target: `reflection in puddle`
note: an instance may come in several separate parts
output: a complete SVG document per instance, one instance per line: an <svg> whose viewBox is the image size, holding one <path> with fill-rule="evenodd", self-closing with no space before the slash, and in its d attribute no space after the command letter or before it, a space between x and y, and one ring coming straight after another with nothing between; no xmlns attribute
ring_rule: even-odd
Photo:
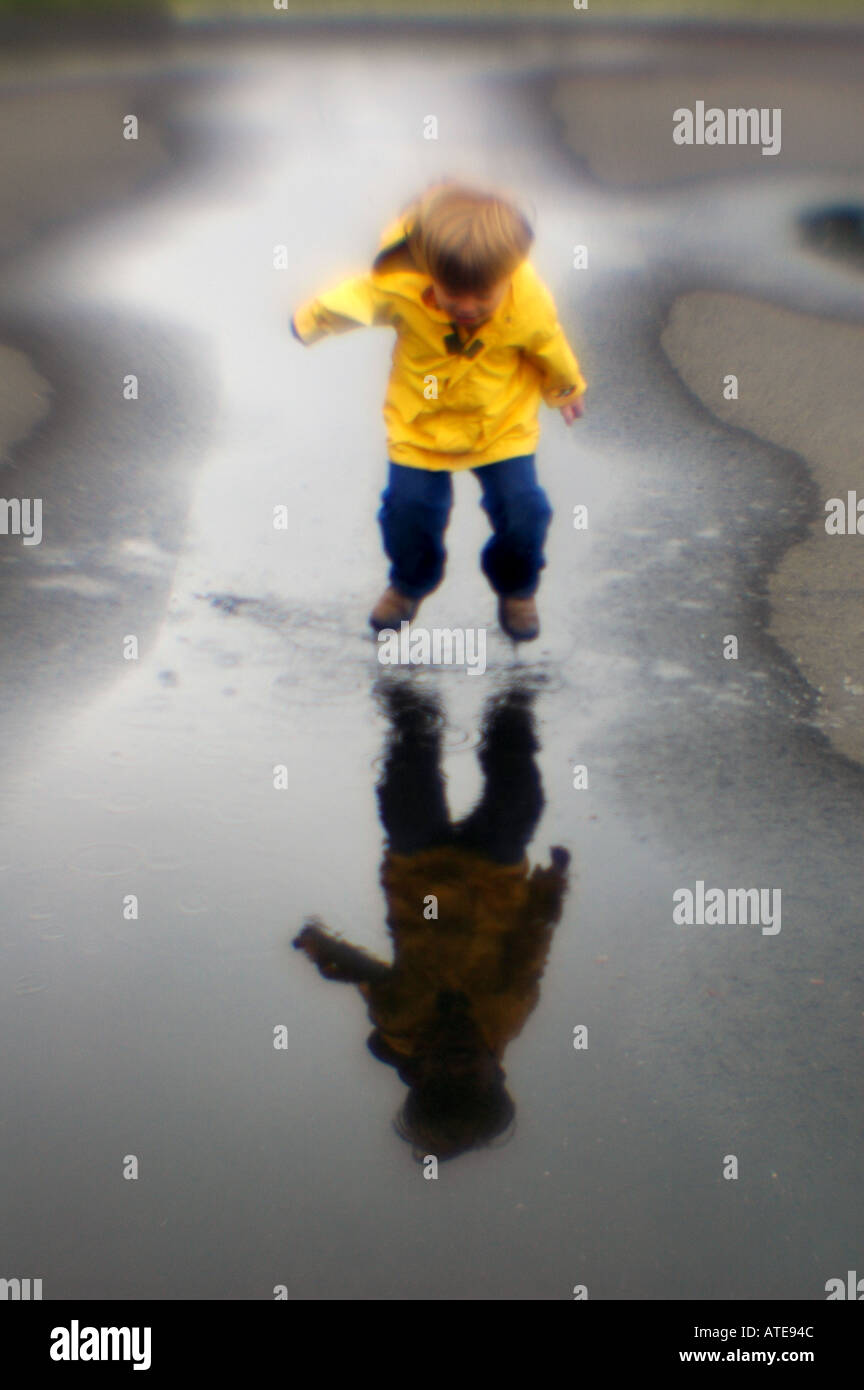
<svg viewBox="0 0 864 1390"><path fill-rule="evenodd" d="M81 846L69 860L68 867L77 872L94 877L115 877L130 873L139 867L141 862L141 853L134 845L118 843L105 843Z"/></svg>
<svg viewBox="0 0 864 1390"><path fill-rule="evenodd" d="M567 885L568 851L553 847L550 867L531 870L526 852L544 805L532 708L537 691L518 685L488 702L483 719L478 759L485 781L477 805L463 820L451 822L441 767L444 718L439 696L399 680L380 681L376 691L390 724L377 795L387 843L380 874L394 954L391 966L333 935L316 918L309 919L295 940L325 978L358 985L374 1028L366 1043L376 1059L394 1067L410 1091L393 1125L419 1162L433 1154L439 1161L505 1140L512 1134L515 1112L501 1061L508 1043L519 1034L539 1000L539 985Z"/></svg>

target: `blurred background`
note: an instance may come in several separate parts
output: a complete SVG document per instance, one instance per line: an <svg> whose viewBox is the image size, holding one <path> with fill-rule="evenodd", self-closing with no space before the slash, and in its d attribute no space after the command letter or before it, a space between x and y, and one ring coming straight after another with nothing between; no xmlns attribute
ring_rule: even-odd
<svg viewBox="0 0 864 1390"><path fill-rule="evenodd" d="M591 0L585 12L567 4L247 3L0 0L0 472L4 496L43 499L42 544L0 535L0 892L0 1020L4 1277L43 1278L45 1298L271 1298L278 1284L294 1299L567 1299L583 1283L592 1299L821 1300L827 1280L861 1267L859 1051L864 1013L864 628L859 536L826 537L823 503L860 479L864 214L864 10L852 0ZM380 413L393 337L361 331L305 349L288 332L291 311L321 288L368 267L383 229L412 195L444 172L515 188L536 214L533 255L589 382L585 418L571 430L546 410L537 466L555 512L540 600L542 639L519 652L502 636L476 556L488 533L473 477L457 478L447 580L422 609L428 625L488 629L487 671L418 670L384 693L366 616L387 575L375 520L387 460ZM291 943L310 915L334 933L336 964L395 957L381 862L407 804L418 819L441 788L456 821L495 784L523 806L519 844L554 885L500 970L513 1024L493 1105L465 1115L437 1182L425 1182L406 1137L440 1134L447 1103L405 1112L410 1067L371 1034L365 1001L347 978L323 978ZM782 890L782 931L672 924L673 892L697 884ZM675 146L671 112L697 103L782 110L782 148ZM451 988L439 1022L450 1072L467 1066L478 1029ZM469 915L484 895L473 888L455 906ZM588 506L588 532L572 528L574 506ZM122 1178L127 1154L139 1158L139 1181ZM728 633L739 637L738 661L721 656Z"/></svg>
<svg viewBox="0 0 864 1390"><path fill-rule="evenodd" d="M269 19L275 11L308 15L346 12L354 15L397 14L429 18L439 14L465 18L484 13L507 15L553 17L574 6L563 3L556 5L547 0L473 0L469 6L462 0L436 0L433 5L414 0L372 0L371 4L353 0L279 0L278 7L264 0L0 0L0 15L36 19L40 17L130 16L135 17L160 16L182 18L228 17ZM687 17L763 19L789 19L818 22L833 17L851 18L863 14L860 0L772 0L592 0L589 6L593 18Z"/></svg>

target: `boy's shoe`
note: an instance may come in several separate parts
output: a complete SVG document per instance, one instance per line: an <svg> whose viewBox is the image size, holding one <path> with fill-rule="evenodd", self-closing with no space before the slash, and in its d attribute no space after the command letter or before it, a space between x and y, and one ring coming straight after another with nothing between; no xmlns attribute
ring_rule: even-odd
<svg viewBox="0 0 864 1390"><path fill-rule="evenodd" d="M499 596L499 621L502 628L514 641L527 641L536 639L539 635L540 629L539 617L534 597L520 598Z"/></svg>
<svg viewBox="0 0 864 1390"><path fill-rule="evenodd" d="M397 627L403 621L409 621L413 619L419 607L420 600L409 597L390 585L379 599L369 618L370 625L377 631Z"/></svg>

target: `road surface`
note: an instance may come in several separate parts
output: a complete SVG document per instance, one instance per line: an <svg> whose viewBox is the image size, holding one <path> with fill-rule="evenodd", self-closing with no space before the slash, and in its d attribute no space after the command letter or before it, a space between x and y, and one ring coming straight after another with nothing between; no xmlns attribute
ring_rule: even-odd
<svg viewBox="0 0 864 1390"><path fill-rule="evenodd" d="M818 522L822 499L803 458L711 414L676 373L659 340L677 298L700 289L762 299L802 313L861 321L861 282L799 248L792 229L802 209L851 188L851 175L815 165L630 186L598 176L570 145L551 98L556 81L583 62L617 90L646 51L626 35L586 53L542 36L527 42L395 33L388 37L231 42L212 36L115 56L67 83L54 67L43 82L76 112L81 89L114 92L109 118L137 110L152 162L113 204L51 220L31 246L10 245L0 278L0 340L22 354L19 440L6 450L5 491L45 499L41 545L3 536L4 739L2 752L5 1190L16 1194L3 1238L7 1274L44 1279L44 1298L268 1299L281 1284L291 1299L569 1299L578 1285L593 1299L813 1299L861 1259L860 1106L855 1078L861 1029L862 772L821 727L817 691L771 633L766 586L780 559ZM443 1163L430 1181L392 1125L407 1089L365 1046L371 1024L355 987L323 979L290 943L308 915L385 961L391 952L379 872L385 837L376 801L391 725L366 616L386 577L374 515L386 468L381 406L392 338L362 331L303 350L287 332L290 307L369 261L380 230L409 196L443 171L510 184L537 208L536 255L589 381L586 418L570 430L547 410L537 465L556 512L540 599L542 639L515 653L475 559L486 533L474 478L458 478L446 582L422 609L426 626L486 628L487 669L401 672L442 710L441 760L452 817L465 816L483 789L477 751L494 696L530 690L545 804L528 850L533 864L548 864L551 845L570 851L569 883L535 1006L502 1059L516 1118L498 1142ZM675 925L673 893L705 887L781 890L782 926ZM588 270L572 268L575 243L588 245ZM588 530L571 525L575 506L588 506ZM738 660L723 659L726 635L738 636ZM438 115L438 141L423 138L427 115ZM138 377L138 400L122 398L127 375Z"/></svg>

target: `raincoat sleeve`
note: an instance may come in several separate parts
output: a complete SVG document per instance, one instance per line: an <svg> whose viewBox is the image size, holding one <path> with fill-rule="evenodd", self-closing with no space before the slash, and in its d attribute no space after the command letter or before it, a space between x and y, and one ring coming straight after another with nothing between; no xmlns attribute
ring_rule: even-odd
<svg viewBox="0 0 864 1390"><path fill-rule="evenodd" d="M390 323L390 299L369 273L347 279L298 307L294 313L291 324L292 334L307 347L327 336L341 334L361 326L372 326Z"/></svg>
<svg viewBox="0 0 864 1390"><path fill-rule="evenodd" d="M556 408L566 403L568 398L582 395L587 387L577 360L558 321L557 312L552 295L542 283L537 283L537 308L534 329L523 346L523 355L535 366L542 378L542 396L547 407Z"/></svg>
<svg viewBox="0 0 864 1390"><path fill-rule="evenodd" d="M539 1000L541 978L544 973L555 927L561 916L564 895L567 887L565 875L555 868L545 870L537 868L529 881L529 894L518 920L503 939L496 1013L499 1039L503 1043L518 1035Z"/></svg>
<svg viewBox="0 0 864 1390"><path fill-rule="evenodd" d="M554 929L561 917L567 883L565 875L555 868L544 869L537 867L531 876L529 894L521 921L509 937L506 958L510 989L517 995L527 993L543 973Z"/></svg>

